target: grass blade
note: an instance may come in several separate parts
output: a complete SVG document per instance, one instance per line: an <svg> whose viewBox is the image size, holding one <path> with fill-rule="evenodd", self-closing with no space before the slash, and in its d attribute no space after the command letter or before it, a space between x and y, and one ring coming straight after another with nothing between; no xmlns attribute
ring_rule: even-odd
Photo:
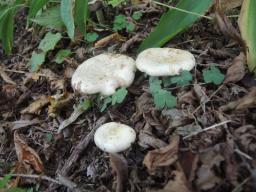
<svg viewBox="0 0 256 192"><path fill-rule="evenodd" d="M28 16L28 19L34 18L39 10L43 8L43 6L50 0L32 0L31 4L30 5Z"/></svg>
<svg viewBox="0 0 256 192"><path fill-rule="evenodd" d="M199 14L200 15L204 14L212 4L214 0L205 0L201 1L195 0L180 0L176 7L176 9L170 9L167 13L163 14L158 25L155 29L142 43L139 48L139 52L151 47L159 47L163 45L178 34L186 29L191 25L198 19L200 18Z"/></svg>
<svg viewBox="0 0 256 192"><path fill-rule="evenodd" d="M244 40L246 44L247 48L247 62L249 70L255 74L256 76L256 43L255 39L256 29L256 0L244 0L243 3L238 22L242 37Z"/></svg>
<svg viewBox="0 0 256 192"><path fill-rule="evenodd" d="M61 8L60 6L61 12L61 16L62 20L66 27L68 35L71 39L74 39L74 33L75 29L74 22L73 13L73 9L72 0L62 0L61 3Z"/></svg>
<svg viewBox="0 0 256 192"><path fill-rule="evenodd" d="M88 14L88 0L76 0L75 3L75 17L74 15L75 19L75 22L79 29L84 35L85 37L86 33L86 22Z"/></svg>

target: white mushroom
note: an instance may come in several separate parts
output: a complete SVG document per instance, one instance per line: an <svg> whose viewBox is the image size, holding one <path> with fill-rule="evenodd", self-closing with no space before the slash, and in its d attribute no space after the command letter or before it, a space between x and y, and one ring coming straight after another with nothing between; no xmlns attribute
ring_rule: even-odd
<svg viewBox="0 0 256 192"><path fill-rule="evenodd" d="M183 50L171 48L151 48L145 50L139 54L136 60L136 65L139 70L146 73L151 76L168 76L179 75L183 70L187 70L189 71L194 67L196 62L194 56L190 52Z"/></svg>
<svg viewBox="0 0 256 192"><path fill-rule="evenodd" d="M130 127L126 125L114 122L111 122L104 124L97 129L94 136L94 141L97 147L98 147L102 150L109 153L117 153L125 150L129 148L136 138L136 134L134 130Z"/></svg>
<svg viewBox="0 0 256 192"><path fill-rule="evenodd" d="M127 87L131 85L134 79L136 67L135 62L132 58L124 55L118 54L101 54L87 60L80 65L78 67L74 73L71 82L73 89L81 93L86 94L92 94L99 93L106 96L114 94L116 89L120 87Z"/></svg>

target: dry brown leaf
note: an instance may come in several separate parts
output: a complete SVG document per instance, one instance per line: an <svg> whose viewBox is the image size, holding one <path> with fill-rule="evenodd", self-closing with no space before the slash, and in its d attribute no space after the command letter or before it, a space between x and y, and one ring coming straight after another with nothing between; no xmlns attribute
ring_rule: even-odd
<svg viewBox="0 0 256 192"><path fill-rule="evenodd" d="M44 169L43 164L40 158L36 152L35 150L28 146L24 139L23 140L16 130L14 133L14 140L16 153L19 161L20 162L23 164L28 164L32 166L37 172L42 173Z"/></svg>
<svg viewBox="0 0 256 192"><path fill-rule="evenodd" d="M29 120L19 120L12 122L11 123L11 128L13 131L21 128L26 127L37 124L41 123L40 122L40 120L36 118L35 119Z"/></svg>
<svg viewBox="0 0 256 192"><path fill-rule="evenodd" d="M149 172L150 173L154 174L154 172L157 168L161 167L168 166L172 165L178 158L179 141L179 137L177 136L176 136L172 138L170 144L166 146L159 149L152 150L147 153L143 161L143 163L147 168Z"/></svg>
<svg viewBox="0 0 256 192"><path fill-rule="evenodd" d="M194 89L195 95L196 95L199 100L200 98L200 103L202 106L204 113L205 111L205 105L209 100L208 96L206 94L204 89L198 84L194 84Z"/></svg>
<svg viewBox="0 0 256 192"><path fill-rule="evenodd" d="M0 75L3 80L7 83L13 85L17 85L16 82L13 81L7 74L3 69L3 68L0 64Z"/></svg>
<svg viewBox="0 0 256 192"><path fill-rule="evenodd" d="M163 189L157 190L148 190L145 192L190 192L188 185L187 179L182 171L173 171L173 175L174 179L168 181L168 182Z"/></svg>
<svg viewBox="0 0 256 192"><path fill-rule="evenodd" d="M116 192L124 192L126 191L126 187L128 180L128 167L126 159L120 155L116 154L110 154L110 163L113 170L116 175Z"/></svg>
<svg viewBox="0 0 256 192"><path fill-rule="evenodd" d="M224 83L235 83L239 81L244 77L246 68L245 66L246 58L244 53L242 52L236 57L235 57L233 61L231 66L228 69L226 74Z"/></svg>
<svg viewBox="0 0 256 192"><path fill-rule="evenodd" d="M215 15L217 23L218 26L221 32L228 37L229 37L236 41L241 45L245 47L244 44L245 46L244 42L241 37L237 30L234 27L222 10L221 7L220 0L216 0L215 3Z"/></svg>
<svg viewBox="0 0 256 192"><path fill-rule="evenodd" d="M73 98L73 95L70 93L65 93L63 94L57 94L53 96L52 95L49 99L50 101L50 105L48 107L48 115L51 117L56 117L57 114L59 110L68 105Z"/></svg>
<svg viewBox="0 0 256 192"><path fill-rule="evenodd" d="M233 9L242 5L243 0L221 0L221 9L222 7L223 11L227 11Z"/></svg>
<svg viewBox="0 0 256 192"><path fill-rule="evenodd" d="M94 45L95 48L106 46L107 44L111 42L112 43L114 41L119 41L123 42L121 41L126 41L126 38L122 36L116 32L117 33L114 33L103 38L96 42Z"/></svg>
<svg viewBox="0 0 256 192"><path fill-rule="evenodd" d="M224 105L219 108L221 112L222 111L224 111L235 110L233 109L238 110L244 110L248 108L256 105L256 87L253 87L249 93L245 96L235 101L229 102L228 104Z"/></svg>
<svg viewBox="0 0 256 192"><path fill-rule="evenodd" d="M33 102L26 108L21 111L21 114L34 114L39 115L41 111L41 109L45 106L50 102L48 96L43 95L35 101Z"/></svg>

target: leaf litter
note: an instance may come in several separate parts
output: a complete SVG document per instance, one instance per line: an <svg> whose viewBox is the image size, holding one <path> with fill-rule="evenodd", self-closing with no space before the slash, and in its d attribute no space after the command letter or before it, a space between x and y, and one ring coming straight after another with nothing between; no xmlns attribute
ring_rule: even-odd
<svg viewBox="0 0 256 192"><path fill-rule="evenodd" d="M215 11L217 21L220 31L215 30L214 25L203 20L196 24L182 35L175 38L165 46L192 50L197 60L198 66L191 73L192 77L186 73L183 78L175 77L172 83L162 88L156 83L152 88L143 75L137 73L134 85L114 98L115 105L109 107L103 112L97 111L97 103L91 103L85 106L94 106L85 112L77 102L79 96L73 92L70 86L70 79L72 73L79 63L85 59L103 52L112 51L117 52L121 49L125 54L135 57L135 49L156 23L163 9L143 1L133 1L133 6L129 7L124 6L126 11L120 10L123 15L139 11L144 14L139 20L134 32L114 33L105 29L94 44L90 48L81 43L72 43L68 44L57 36L53 45L42 45L38 48L48 51L52 50L58 41L57 54L58 49L69 49L74 55L60 65L54 64L56 54L49 52L46 56L47 62L39 68L37 73L29 73L29 68L26 64L35 50L29 48L21 58L17 53L6 57L0 52L1 61L0 76L0 130L1 148L0 171L1 177L11 172L29 175L37 174L35 178L29 179L19 176L17 182L18 186L33 186L32 180L37 183L42 191L67 191L67 186L70 190L91 191L146 191L155 192L180 191L184 192L191 191L252 191L256 188L254 183L255 177L255 116L255 80L247 71L244 64L245 60L241 39L232 20L228 20L219 6ZM111 120L115 119L133 126L137 134L137 142L127 151L121 154L109 156L96 148L92 141L94 133L98 125ZM178 96L173 109L167 109L166 105L174 106L174 101L170 94L159 99L159 109L154 104L154 99L150 93L151 88L164 91L171 90L173 95ZM28 47L35 47L32 42L40 46L39 41L32 40L32 34L28 33L26 37L20 40ZM240 1L225 4L221 1L225 10L229 10L240 5ZM47 180L39 182L41 175L55 178L54 182ZM17 46L17 51L22 50L24 45L20 42ZM120 103L120 97L126 96L125 102ZM87 171L92 176L86 176ZM212 68L214 64L218 69ZM223 37L222 33L228 36ZM236 42L228 38L233 38Z"/></svg>

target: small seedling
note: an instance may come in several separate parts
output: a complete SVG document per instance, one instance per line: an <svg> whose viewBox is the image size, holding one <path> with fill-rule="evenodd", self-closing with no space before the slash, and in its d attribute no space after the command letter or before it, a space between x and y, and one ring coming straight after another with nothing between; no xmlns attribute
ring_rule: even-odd
<svg viewBox="0 0 256 192"><path fill-rule="evenodd" d="M94 33L87 33L85 37L85 40L91 43L97 40L99 36L97 33L93 32Z"/></svg>
<svg viewBox="0 0 256 192"><path fill-rule="evenodd" d="M136 13L135 11L132 15L132 18L137 21L138 20L141 18L143 14L141 13L143 12L138 11Z"/></svg>
<svg viewBox="0 0 256 192"><path fill-rule="evenodd" d="M121 88L119 89L111 96L104 98L103 103L100 110L101 112L105 110L110 103L111 103L112 106L116 104L119 104L123 102L128 92L125 88Z"/></svg>
<svg viewBox="0 0 256 192"><path fill-rule="evenodd" d="M120 15L115 16L113 30L116 31L120 30L125 29L128 31L133 31L135 29L135 25L132 23L127 21L127 19L125 15L120 14Z"/></svg>
<svg viewBox="0 0 256 192"><path fill-rule="evenodd" d="M224 80L225 77L216 66L211 66L210 69L204 69L203 72L203 78L206 83L215 83L213 84L217 85L221 84Z"/></svg>
<svg viewBox="0 0 256 192"><path fill-rule="evenodd" d="M153 77L152 76L149 80L149 84L151 93L153 96L154 103L157 108L162 109L165 107L170 108L172 108L176 106L177 102L176 97L175 97L169 92L161 88L162 81L157 78Z"/></svg>
<svg viewBox="0 0 256 192"><path fill-rule="evenodd" d="M72 52L68 49L61 49L63 50L59 50L55 57L55 60L54 60L57 64L61 64L64 60L64 59L72 54Z"/></svg>
<svg viewBox="0 0 256 192"><path fill-rule="evenodd" d="M185 86L189 84L192 79L192 76L190 72L186 70L182 71L180 75L177 75L169 78L165 78L163 81L164 87L166 87L172 84L176 84L178 86Z"/></svg>

